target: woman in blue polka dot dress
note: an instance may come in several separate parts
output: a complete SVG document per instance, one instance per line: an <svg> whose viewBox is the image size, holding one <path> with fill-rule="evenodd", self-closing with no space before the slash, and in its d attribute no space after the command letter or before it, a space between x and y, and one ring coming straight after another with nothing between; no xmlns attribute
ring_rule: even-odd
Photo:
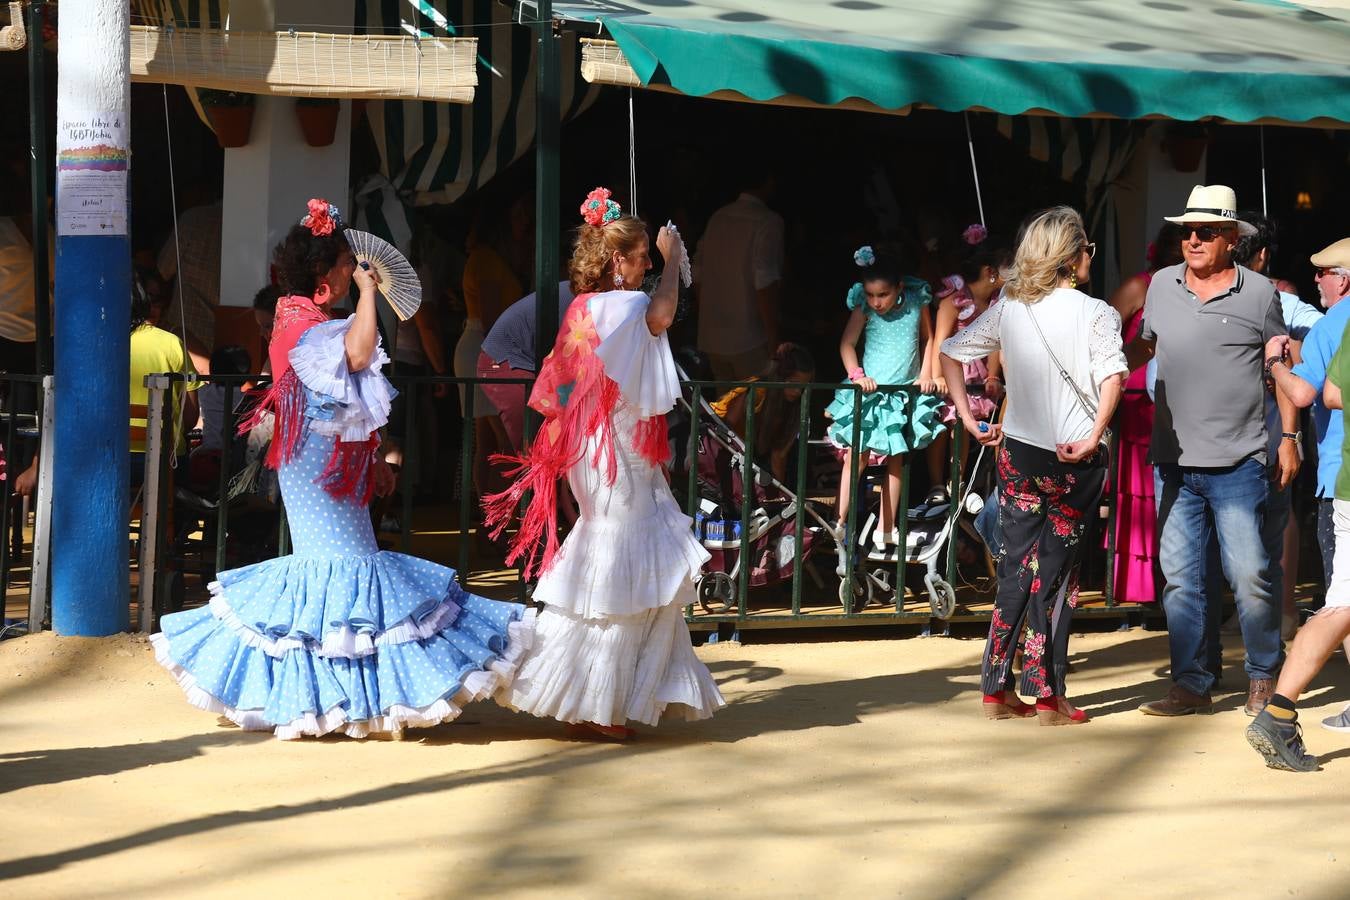
<svg viewBox="0 0 1350 900"><path fill-rule="evenodd" d="M401 735L404 728L430 726L455 718L465 702L487 697L508 685L533 638L533 610L468 594L459 586L453 569L377 547L367 508L372 493L389 493L394 476L377 451L394 392L379 370L388 360L377 340L374 275L356 265L335 206L312 199L310 212L277 249L274 264L286 296L279 301L269 353L275 380L260 408L275 417L274 436L267 463L277 469L294 545L294 554L219 574L208 606L163 617L162 632L151 637L158 661L173 673L193 705L222 715L247 730L269 730L282 740L338 732L354 737ZM329 302L346 295L353 280L361 292L354 317L330 321Z"/></svg>

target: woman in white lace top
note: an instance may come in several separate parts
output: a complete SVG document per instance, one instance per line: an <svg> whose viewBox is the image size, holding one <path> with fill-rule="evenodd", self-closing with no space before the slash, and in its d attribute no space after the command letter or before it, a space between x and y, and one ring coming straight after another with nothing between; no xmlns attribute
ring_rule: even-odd
<svg viewBox="0 0 1350 900"><path fill-rule="evenodd" d="M1071 613L1077 601L1078 553L1087 518L1100 496L1108 460L1098 449L1120 397L1127 366L1123 355L1118 314L1107 304L1076 289L1086 279L1095 246L1088 241L1080 214L1068 207L1056 207L1036 215L1024 227L1001 301L943 344L941 361L954 405L966 430L983 445L998 445L999 525L1007 552L999 563L996 604L981 671L985 715L991 718L1030 717L1033 710L1013 692L1012 661L1021 638L1025 634L1021 694L1034 696L1041 725L1078 724L1089 717L1066 701L1065 680ZM1008 403L1003 425L982 424L972 415L961 372L963 363L995 351L1002 353Z"/></svg>

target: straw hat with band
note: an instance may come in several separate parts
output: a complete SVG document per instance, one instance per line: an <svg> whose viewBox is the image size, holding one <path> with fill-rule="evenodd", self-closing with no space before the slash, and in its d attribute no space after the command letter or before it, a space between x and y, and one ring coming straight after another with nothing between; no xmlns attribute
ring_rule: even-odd
<svg viewBox="0 0 1350 900"><path fill-rule="evenodd" d="M1185 211L1179 216L1163 217L1170 222L1183 225L1202 223L1229 223L1237 226L1241 235L1248 236L1255 234L1257 229L1238 218L1235 190L1225 185L1195 185L1188 198Z"/></svg>

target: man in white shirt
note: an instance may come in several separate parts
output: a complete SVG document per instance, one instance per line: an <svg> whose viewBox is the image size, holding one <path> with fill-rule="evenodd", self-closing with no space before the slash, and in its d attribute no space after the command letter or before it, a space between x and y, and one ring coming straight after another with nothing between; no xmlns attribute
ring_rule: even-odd
<svg viewBox="0 0 1350 900"><path fill-rule="evenodd" d="M784 225L782 217L766 205L774 190L774 176L760 169L745 182L746 187L733 202L716 211L710 218L694 259L699 309L698 348L707 355L716 379L739 380L758 375L766 365L772 348L778 344L778 310L782 272Z"/></svg>

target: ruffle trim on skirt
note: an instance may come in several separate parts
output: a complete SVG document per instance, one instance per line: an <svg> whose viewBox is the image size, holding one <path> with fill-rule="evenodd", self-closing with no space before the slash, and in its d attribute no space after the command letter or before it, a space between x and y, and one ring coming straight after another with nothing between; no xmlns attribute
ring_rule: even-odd
<svg viewBox="0 0 1350 900"><path fill-rule="evenodd" d="M379 643L397 643L429 636L452 613L444 609L447 601L462 607L470 597L457 582L453 569L422 559L390 551L378 551L367 555L325 557L290 555L222 572L210 587L217 616L232 623L236 621L264 638L259 647L280 647L280 653L302 643L322 642L324 655L355 656L369 654Z"/></svg>
<svg viewBox="0 0 1350 900"><path fill-rule="evenodd" d="M159 663L171 673L193 706L228 718L247 731L270 731L283 740L337 733L357 738L415 727L428 727L457 718L465 704L486 698L507 688L534 641L535 611L528 608L503 628L496 641L502 652L493 655L470 634L456 630L453 623L428 639L389 645L368 656L352 659L342 657L328 658L297 648L277 658L248 645L241 633L217 619L211 636L192 645L188 666L174 656L173 637L162 632L149 637ZM223 641L227 646L209 649L208 640ZM198 657L202 647L207 647L205 664Z"/></svg>
<svg viewBox="0 0 1350 900"><path fill-rule="evenodd" d="M631 615L589 620L548 606L539 614L534 644L510 686L497 694L497 701L508 708L569 723L589 722L604 725L622 725L626 720L655 726L669 709L688 721L708 718L726 704L707 667L695 656L680 603ZM680 600L692 600L692 589Z"/></svg>
<svg viewBox="0 0 1350 900"><path fill-rule="evenodd" d="M305 635L291 635L275 638L262 634L242 621L231 608L219 582L212 582L209 588L211 595L209 606L212 614L224 625L237 633L242 642L271 656L279 658L292 651L308 650L322 657L360 658L374 654L381 647L429 638L456 620L463 608L453 600L447 599L420 618L409 617L379 634L369 630L358 630L345 623L323 633L321 638Z"/></svg>
<svg viewBox="0 0 1350 900"><path fill-rule="evenodd" d="M884 458L921 449L932 443L945 427L941 421L941 400L935 396L908 390L893 392L875 392L863 396L861 404L860 449ZM838 448L850 447L853 437L853 391L840 391L825 412L832 421L827 430L828 439Z"/></svg>
<svg viewBox="0 0 1350 900"><path fill-rule="evenodd" d="M566 539L552 567L540 580L533 594L535 601L582 618L633 615L675 602L699 575L710 554L692 534L692 522L669 497L658 496L656 512L644 520L610 520L582 517Z"/></svg>

